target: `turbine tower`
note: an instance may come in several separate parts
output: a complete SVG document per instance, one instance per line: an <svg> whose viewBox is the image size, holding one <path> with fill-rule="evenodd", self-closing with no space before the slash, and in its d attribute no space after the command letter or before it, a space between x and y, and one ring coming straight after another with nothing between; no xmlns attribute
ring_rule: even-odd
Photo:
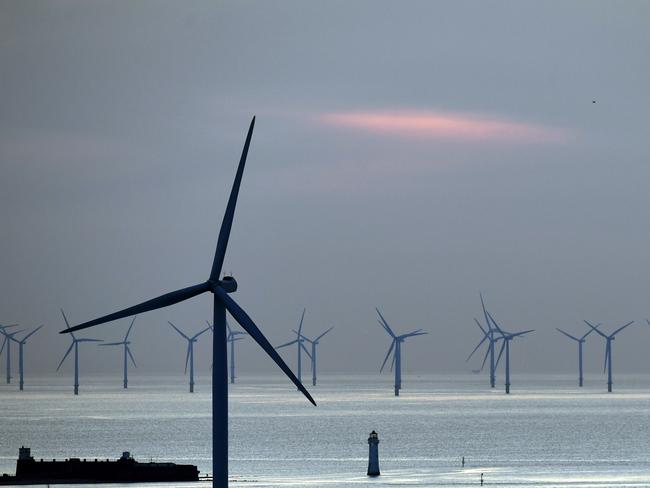
<svg viewBox="0 0 650 488"><path fill-rule="evenodd" d="M186 339L188 343L187 348L186 360L185 367L185 374L187 374L188 360L189 362L190 369L189 388L189 392L194 393L194 344L197 340L199 336L212 328L209 326L207 327L191 337L187 336L172 323L168 322L170 326L176 330L182 337Z"/></svg>
<svg viewBox="0 0 650 488"><path fill-rule="evenodd" d="M579 387L583 387L583 345L587 336L594 330L590 328L586 333L579 338L572 335L558 328L555 328L562 334L578 343L578 364L579 380L578 378ZM594 327L598 327L602 324L599 324Z"/></svg>
<svg viewBox="0 0 650 488"><path fill-rule="evenodd" d="M65 360L74 347L74 394L78 396L79 384L79 356L78 351L79 343L86 342L102 342L102 340L85 338L77 339L73 333L63 309L61 309L61 312L67 327L66 332L69 332L72 337L72 341L70 345L59 364L56 371L58 371Z"/></svg>
<svg viewBox="0 0 650 488"><path fill-rule="evenodd" d="M19 340L15 339L13 335L7 336L8 339L13 341L17 343L19 348L19 390L23 392L24 386L24 346L28 338L34 334L44 326L42 324L35 329Z"/></svg>
<svg viewBox="0 0 650 488"><path fill-rule="evenodd" d="M390 347L380 369L380 373L381 373L391 353L394 349L391 371L394 369L395 376L394 385L394 392L395 396L399 396L399 392L401 388L401 345L406 338L416 336L428 334L426 332L422 332L422 328L415 331L397 336L394 333L382 315L378 308L375 308L380 318L378 321L387 333L391 336L392 340Z"/></svg>
<svg viewBox="0 0 650 488"><path fill-rule="evenodd" d="M276 347L276 350L290 345L297 344L297 377L299 381L302 381L301 376L301 354L303 350L311 359L311 355L304 345L305 340L301 333L302 328L306 309L303 309L302 315L300 321L298 331L293 330L296 334L296 339L292 341L288 342Z"/></svg>
<svg viewBox="0 0 650 488"><path fill-rule="evenodd" d="M492 323L503 338L503 343L497 359L498 363L505 348L506 355L505 360L505 393L510 394L510 343L514 338L523 336L534 331L535 330L529 330L513 333L503 331L498 325L489 312L487 314Z"/></svg>
<svg viewBox="0 0 650 488"><path fill-rule="evenodd" d="M129 347L131 343L128 338L137 316L134 317L130 325L124 338L122 342L104 343L98 345L101 346L123 346L123 388L126 389L128 388L128 358L130 358L134 366L137 367L136 363L132 354Z"/></svg>
<svg viewBox="0 0 650 488"><path fill-rule="evenodd" d="M11 383L11 345L12 339L15 343L13 336L23 331L21 330L10 333L5 330L7 328L13 327L16 325L11 325L7 326L0 326L0 332L4 337L3 343L0 349L0 356L6 347L6 383L9 384Z"/></svg>
<svg viewBox="0 0 650 488"><path fill-rule="evenodd" d="M245 332L241 331L233 331L226 320L227 336L226 340L230 345L230 383L234 385L236 376L235 373L235 342L244 338L237 336L244 335L249 335Z"/></svg>
<svg viewBox="0 0 650 488"><path fill-rule="evenodd" d="M605 350L605 359L603 372L607 371L608 379L607 384L608 392L612 392L612 387L613 383L612 376L612 343L615 339L615 336L625 328L634 323L634 321L629 322L615 330L611 335L607 335L602 332L595 326L585 320L585 323L593 330L605 339L606 343Z"/></svg>
<svg viewBox="0 0 650 488"><path fill-rule="evenodd" d="M317 377L317 359L316 361L317 353L317 346L319 343L320 339L333 329L335 327L331 327L311 341L309 338L308 338L301 334L300 335L303 339L311 344L311 353L310 355L311 359L312 381L312 385L316 387Z"/></svg>
<svg viewBox="0 0 650 488"><path fill-rule="evenodd" d="M220 277L232 225L238 195L255 121L253 116L248 132L235 178L220 230L215 253L209 277L205 282L175 291L108 315L73 327L73 331L179 303L204 293L209 292L213 294L213 322L215 329L213 336L213 351L214 365L212 379L212 412L213 430L212 434L213 466L213 488L226 488L228 484L228 417L226 317L226 309L276 363L312 404L316 405L315 401L274 349L247 313L229 295L237 290L237 281L231 276ZM65 330L60 333L70 332Z"/></svg>

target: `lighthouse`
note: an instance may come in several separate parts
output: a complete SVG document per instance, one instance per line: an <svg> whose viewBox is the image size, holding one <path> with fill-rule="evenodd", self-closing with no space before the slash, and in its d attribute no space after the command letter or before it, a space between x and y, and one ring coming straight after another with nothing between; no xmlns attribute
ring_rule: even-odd
<svg viewBox="0 0 650 488"><path fill-rule="evenodd" d="M368 439L369 449L369 458L367 476L379 476L380 474L378 455L378 446L379 442L378 435L374 430L370 434Z"/></svg>

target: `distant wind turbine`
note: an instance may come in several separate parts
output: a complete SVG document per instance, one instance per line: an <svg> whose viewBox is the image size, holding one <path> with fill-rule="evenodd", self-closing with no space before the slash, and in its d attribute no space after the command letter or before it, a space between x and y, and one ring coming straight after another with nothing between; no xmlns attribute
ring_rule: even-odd
<svg viewBox="0 0 650 488"><path fill-rule="evenodd" d="M24 346L28 338L34 334L44 326L42 324L27 334L26 336L19 340L12 336L8 336L8 339L13 341L17 343L19 348L19 390L23 392L24 386Z"/></svg>
<svg viewBox="0 0 650 488"><path fill-rule="evenodd" d="M312 404L316 405L315 401L274 349L247 313L229 295L237 290L237 281L231 276L220 277L233 221L236 204L255 121L253 116L248 132L237 171L220 230L212 266L208 280L202 283L172 292L147 301L140 304L76 326L73 331L179 303L204 293L209 292L213 294L213 325L215 329L213 336L213 351L214 365L212 379L212 420L213 488L226 488L228 484L228 407L227 384L227 350L225 316L227 310L276 363ZM70 332L65 330L60 333Z"/></svg>
<svg viewBox="0 0 650 488"><path fill-rule="evenodd" d="M612 334L607 335L602 332L595 326L585 320L584 322L597 333L604 338L606 342L605 353L604 372L607 371L608 379L607 384L608 392L612 392L612 387L613 383L612 376L612 343L615 339L615 336L625 328L634 323L634 321L629 322L615 330Z"/></svg>
<svg viewBox="0 0 650 488"><path fill-rule="evenodd" d="M300 334L303 339L311 344L311 353L310 355L311 359L312 381L313 386L316 386L317 378L317 359L316 361L317 353L317 346L321 338L331 331L335 327L331 327L313 340L312 340L301 334Z"/></svg>
<svg viewBox="0 0 650 488"><path fill-rule="evenodd" d="M276 350L282 348L295 344L297 345L297 377L299 381L302 381L301 376L301 354L303 350L311 359L311 354L306 348L304 344L305 340L301 333L306 309L303 309L302 315L300 321L298 331L293 330L296 334L296 339L292 341L288 342L276 347Z"/></svg>
<svg viewBox="0 0 650 488"><path fill-rule="evenodd" d="M188 363L189 362L190 369L189 386L189 392L194 393L194 344L197 340L199 336L211 328L210 325L196 334L190 337L185 334L172 323L168 322L170 326L176 330L181 336L187 340L187 350L185 366L185 374L187 373Z"/></svg>
<svg viewBox="0 0 650 488"><path fill-rule="evenodd" d="M11 341L17 342L13 337L24 330L15 331L10 333L5 330L5 329L16 326L14 323L14 325L0 326L0 332L4 337L3 343L0 349L0 355L1 355L6 346L6 383L9 384L11 383Z"/></svg>
<svg viewBox="0 0 650 488"><path fill-rule="evenodd" d="M130 358L134 366L137 367L136 363L132 354L129 346L131 343L128 338L137 316L134 317L130 325L124 338L122 342L104 343L98 345L101 346L123 346L123 388L126 389L128 388L128 358Z"/></svg>
<svg viewBox="0 0 650 488"><path fill-rule="evenodd" d="M70 327L66 316L62 308L61 312L67 327L66 331L68 331L72 337L72 341L69 348L64 355L56 370L57 372L69 354L74 347L74 394L78 396L79 384L79 360L78 347L79 343L86 342L102 342L102 340L85 338L77 339L73 333Z"/></svg>
<svg viewBox="0 0 650 488"><path fill-rule="evenodd" d="M498 362L505 348L506 355L505 360L505 393L508 394L510 393L510 344L511 340L517 337L521 337L529 333L534 332L534 330L529 330L513 333L503 331L488 311L487 314L492 323L503 338L503 343L497 361Z"/></svg>
<svg viewBox="0 0 650 488"><path fill-rule="evenodd" d="M406 338L427 334L427 332L422 332L422 328L409 333L396 336L377 307L376 310L380 318L378 321L387 333L391 336L392 340L390 347L380 369L380 373L381 373L391 353L394 349L391 371L394 369L395 374L394 387L394 392L395 396L399 396L399 392L401 388L401 345Z"/></svg>
<svg viewBox="0 0 650 488"><path fill-rule="evenodd" d="M503 338L499 335L498 336L496 329L492 326L488 317L482 294L480 294L482 308L486 323L486 327L485 329L475 317L474 321L483 333L483 337L479 343L470 354L466 360L466 363L487 339L488 343L488 347L480 369L482 372L489 354L490 362L490 374L489 376L491 388L494 388L496 384L496 370L498 366L498 362L495 359L495 344Z"/></svg>
<svg viewBox="0 0 650 488"><path fill-rule="evenodd" d="M244 338L238 336L244 335L248 335L246 332L233 330L230 326L226 320L227 336L226 341L230 344L230 383L234 385L236 376L235 373L235 342Z"/></svg>
<svg viewBox="0 0 650 488"><path fill-rule="evenodd" d="M584 334L579 338L572 335L558 328L555 328L562 334L578 343L578 360L579 382L579 387L583 387L583 345L587 336L594 330L590 329ZM599 324L594 327L598 327L602 324Z"/></svg>

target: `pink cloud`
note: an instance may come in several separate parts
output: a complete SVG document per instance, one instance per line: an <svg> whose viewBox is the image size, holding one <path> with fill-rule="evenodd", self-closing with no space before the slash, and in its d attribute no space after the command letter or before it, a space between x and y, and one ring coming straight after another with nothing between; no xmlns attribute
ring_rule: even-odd
<svg viewBox="0 0 650 488"><path fill-rule="evenodd" d="M421 139L437 139L457 141L494 141L519 143L534 142L564 142L571 134L566 130L475 114L431 111L397 110L395 111L356 111L327 113L316 117L317 122L341 128L362 130L366 132Z"/></svg>

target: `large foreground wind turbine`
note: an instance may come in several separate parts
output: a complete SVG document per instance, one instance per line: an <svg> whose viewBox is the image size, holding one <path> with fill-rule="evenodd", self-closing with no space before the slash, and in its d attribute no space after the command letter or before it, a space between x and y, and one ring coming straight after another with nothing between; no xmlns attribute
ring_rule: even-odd
<svg viewBox="0 0 650 488"><path fill-rule="evenodd" d="M317 350L317 345L319 344L319 340L335 327L331 327L313 340L311 340L300 333L303 339L311 344L311 362L312 378L312 382L313 386L316 386L317 378L317 362L316 358Z"/></svg>
<svg viewBox="0 0 650 488"><path fill-rule="evenodd" d="M15 331L10 333L4 329L16 326L14 325L0 327L0 332L4 337L3 343L0 349L0 356L6 347L6 383L9 384L11 383L11 344L12 340L15 342L14 336L23 330Z"/></svg>
<svg viewBox="0 0 650 488"><path fill-rule="evenodd" d="M189 362L190 371L189 384L189 392L194 393L194 344L198 339L199 336L211 328L210 325L196 334L190 337L185 334L172 323L168 322L170 326L176 330L183 338L187 340L187 349L185 367L185 373L187 373L188 363Z"/></svg>
<svg viewBox="0 0 650 488"><path fill-rule="evenodd" d="M34 334L44 326L42 324L35 329L28 333L26 336L19 340L14 338L13 335L7 338L17 343L19 348L19 390L23 392L24 386L24 346L28 338Z"/></svg>
<svg viewBox="0 0 650 488"><path fill-rule="evenodd" d="M276 350L290 345L297 344L297 377L299 381L302 381L301 376L301 354L303 350L311 359L311 356L309 352L306 348L304 344L305 340L301 333L306 309L303 309L302 315L300 321L298 331L293 330L296 334L296 339L276 347Z"/></svg>
<svg viewBox="0 0 650 488"><path fill-rule="evenodd" d="M509 361L510 357L510 343L514 338L523 336L534 331L535 330L529 330L513 333L503 331L498 325L489 312L487 314L492 323L503 338L503 343L497 361L498 362L505 348L506 357L505 358L505 393L510 394L510 365Z"/></svg>
<svg viewBox="0 0 650 488"><path fill-rule="evenodd" d="M594 330L590 329L584 334L579 338L572 335L558 328L555 328L562 334L578 343L578 360L579 382L579 387L583 387L583 345L587 336ZM602 324L599 324L594 327L598 327Z"/></svg>
<svg viewBox="0 0 650 488"><path fill-rule="evenodd" d="M607 335L602 332L595 326L591 324L585 320L585 322L588 326L605 339L606 343L605 350L605 356L604 369L603 371L607 370L608 382L607 380L608 392L612 392L612 387L613 383L612 376L612 343L615 339L616 334L617 334L630 325L635 322L633 321L629 322L615 330L612 334Z"/></svg>
<svg viewBox="0 0 650 488"><path fill-rule="evenodd" d="M244 338L239 336L248 334L246 332L233 330L230 326L226 320L227 336L226 340L230 345L230 383L234 385L236 376L235 373L235 342Z"/></svg>
<svg viewBox="0 0 650 488"><path fill-rule="evenodd" d="M132 354L129 347L131 343L128 338L137 316L135 316L132 321L122 342L104 343L98 345L101 346L123 346L123 388L126 389L128 388L128 358L130 358L134 366L137 367L136 363Z"/></svg>
<svg viewBox="0 0 650 488"><path fill-rule="evenodd" d="M66 332L70 333L72 337L72 341L69 348L64 355L57 368L56 371L58 371L65 360L74 347L74 394L78 396L79 384L79 356L78 352L79 343L86 342L102 342L102 340L85 338L77 339L72 332L63 309L60 309L67 327Z"/></svg>
<svg viewBox="0 0 650 488"><path fill-rule="evenodd" d="M394 351L391 369L392 371L394 369L395 376L394 385L394 392L395 396L399 396L399 391L401 388L401 345L405 338L427 334L427 332L422 332L422 328L415 331L397 336L392 330L385 320L378 308L375 308L380 318L378 321L387 333L391 336L392 340L390 347L380 369L380 373L381 373L393 349Z"/></svg>
<svg viewBox="0 0 650 488"><path fill-rule="evenodd" d="M140 304L76 326L71 330L77 330L175 304L207 292L213 293L213 325L215 329L213 336L213 353L214 363L212 381L212 406L213 428L212 436L213 458L213 487L226 488L228 483L228 421L227 368L226 318L225 314L227 309L235 319L268 354L314 406L315 401L274 349L250 317L229 295L237 290L237 281L231 275L220 278L234 215L239 190L255 121L253 116L248 132L237 171L220 230L212 266L208 280L202 283L172 292L147 301ZM70 332L65 330L60 333Z"/></svg>

